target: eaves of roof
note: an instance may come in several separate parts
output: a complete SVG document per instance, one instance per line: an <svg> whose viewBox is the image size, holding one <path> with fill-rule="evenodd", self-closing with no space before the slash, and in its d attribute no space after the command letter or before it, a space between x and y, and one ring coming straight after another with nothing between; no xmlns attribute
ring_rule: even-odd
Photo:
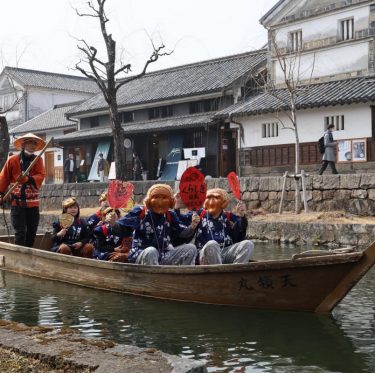
<svg viewBox="0 0 375 373"><path fill-rule="evenodd" d="M369 77L367 78L355 78L316 84L300 87L296 103L296 110L358 103L375 102L375 77ZM256 115L270 113L278 111L290 111L288 103L288 93L286 89L279 89L271 92L265 92L249 99L249 100L232 105L218 112L215 116L217 118L234 117L248 115Z"/></svg>
<svg viewBox="0 0 375 373"><path fill-rule="evenodd" d="M96 94L99 89L95 83L87 78L78 76L56 73L11 67L5 67L2 73L3 74L16 81L21 85L25 87L52 89L92 94Z"/></svg>
<svg viewBox="0 0 375 373"><path fill-rule="evenodd" d="M177 130L203 127L212 124L215 112L209 112L211 113L197 114L182 116L166 118L155 120L146 121L123 124L122 126L126 134L129 135L139 134L151 132L159 132L173 130ZM61 142L80 141L86 139L91 139L107 137L112 137L112 128L108 126L106 127L97 127L78 131L64 135L54 139Z"/></svg>

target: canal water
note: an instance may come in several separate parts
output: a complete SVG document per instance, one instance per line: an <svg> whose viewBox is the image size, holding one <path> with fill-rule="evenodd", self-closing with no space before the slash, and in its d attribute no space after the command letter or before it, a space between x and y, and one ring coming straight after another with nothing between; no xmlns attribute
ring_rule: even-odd
<svg viewBox="0 0 375 373"><path fill-rule="evenodd" d="M171 354L205 360L210 372L375 372L375 267L356 286L336 308L331 315L318 315L309 313L261 311L237 308L192 304L155 300L84 288L0 271L0 318L21 322L30 325L41 325L59 328L66 326L78 329L87 337L112 339L118 342L145 347L154 347ZM280 247L275 245L256 243L256 259L267 258L271 259L289 257L298 250L291 246Z"/></svg>

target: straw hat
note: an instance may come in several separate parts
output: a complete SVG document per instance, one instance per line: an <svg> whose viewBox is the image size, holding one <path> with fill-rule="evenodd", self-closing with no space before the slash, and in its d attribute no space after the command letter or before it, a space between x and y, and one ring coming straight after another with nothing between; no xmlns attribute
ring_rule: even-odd
<svg viewBox="0 0 375 373"><path fill-rule="evenodd" d="M36 151L42 150L46 144L44 140L37 136L32 133L28 133L18 138L14 141L14 145L16 149L20 150L22 149L25 142L29 140L33 140L37 142L37 146Z"/></svg>

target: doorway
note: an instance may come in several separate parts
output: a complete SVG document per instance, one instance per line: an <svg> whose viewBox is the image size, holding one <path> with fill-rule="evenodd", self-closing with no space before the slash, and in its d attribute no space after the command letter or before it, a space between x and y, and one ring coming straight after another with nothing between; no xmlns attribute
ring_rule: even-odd
<svg viewBox="0 0 375 373"><path fill-rule="evenodd" d="M54 152L52 151L48 152L45 152L44 161L45 159L45 167L46 173L45 182L46 184L50 184L55 182L55 176L54 157Z"/></svg>
<svg viewBox="0 0 375 373"><path fill-rule="evenodd" d="M220 147L219 151L220 157L220 165L219 163L220 176L226 177L231 171L237 172L237 129L222 129L220 133Z"/></svg>

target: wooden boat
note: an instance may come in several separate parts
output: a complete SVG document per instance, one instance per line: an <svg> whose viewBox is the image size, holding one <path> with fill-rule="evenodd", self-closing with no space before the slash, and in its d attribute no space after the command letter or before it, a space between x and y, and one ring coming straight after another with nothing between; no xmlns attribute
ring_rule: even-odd
<svg viewBox="0 0 375 373"><path fill-rule="evenodd" d="M8 237L0 237L0 269L37 277L94 288L161 299L222 305L239 306L260 309L306 311L328 313L336 306L373 265L375 261L375 242L362 252L349 250L326 251L320 250L294 255L291 259L251 262L244 264L201 266L145 266L132 264L112 263L57 254L45 249L51 246L46 237L38 236L35 244L36 248L31 249L6 242Z"/></svg>

